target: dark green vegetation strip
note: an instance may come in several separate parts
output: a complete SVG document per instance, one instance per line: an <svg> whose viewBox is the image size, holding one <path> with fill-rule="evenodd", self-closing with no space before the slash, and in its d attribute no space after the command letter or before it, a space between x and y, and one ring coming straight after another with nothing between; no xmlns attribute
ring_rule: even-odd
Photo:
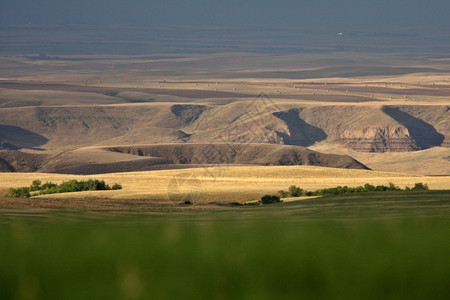
<svg viewBox="0 0 450 300"><path fill-rule="evenodd" d="M352 187L344 186L338 186L333 188L329 188L319 189L315 191L306 191L292 184L288 189L288 191L281 190L277 192L281 197L285 197L289 196L293 197L304 196L320 196L333 195L355 193L377 192L396 191L425 191L429 190L428 185L420 182L416 183L411 189L408 185L404 190L390 182L388 186L382 185L375 186L367 183L363 186Z"/></svg>
<svg viewBox="0 0 450 300"><path fill-rule="evenodd" d="M269 205L242 208L243 214L250 218L266 217L268 213L286 220L308 219L315 220L319 218L356 219L375 218L418 217L443 216L450 216L450 190L443 191L414 191L392 192L378 192L347 194L331 195L322 197Z"/></svg>
<svg viewBox="0 0 450 300"><path fill-rule="evenodd" d="M279 195L284 198L289 196L293 197L306 196L323 196L345 194L358 193L381 192L388 192L421 191L425 191L429 190L428 184L417 183L411 188L407 186L404 190L390 182L388 186L381 185L375 186L367 183L363 186L354 187L342 186L338 186L333 188L329 188L319 189L315 191L306 191L292 184L287 191L282 190L278 191ZM263 204L269 204L281 202L280 197L276 195L266 195L262 197L260 202Z"/></svg>
<svg viewBox="0 0 450 300"><path fill-rule="evenodd" d="M345 194L267 206L245 207L193 213L187 210L173 215L128 216L74 212L0 211L0 292L3 299L234 299L448 299L450 288L448 281L450 237L449 201L450 191L419 191L421 192Z"/></svg>
<svg viewBox="0 0 450 300"><path fill-rule="evenodd" d="M39 195L73 192L84 191L107 190L115 189L114 190L122 189L121 185L117 183L114 184L112 188L102 180L96 180L90 179L86 181L70 180L66 181L60 184L49 182L42 184L40 180L34 180L30 187L10 188L6 196L13 197L23 197L27 198L32 196Z"/></svg>

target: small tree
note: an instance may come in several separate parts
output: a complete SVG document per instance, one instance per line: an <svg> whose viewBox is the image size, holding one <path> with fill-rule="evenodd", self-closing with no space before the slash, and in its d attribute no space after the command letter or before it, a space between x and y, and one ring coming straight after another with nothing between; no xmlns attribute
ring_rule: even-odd
<svg viewBox="0 0 450 300"><path fill-rule="evenodd" d="M371 185L368 183L367 182L364 186L364 191L367 192L371 192L375 191L376 187L372 185Z"/></svg>
<svg viewBox="0 0 450 300"><path fill-rule="evenodd" d="M275 195L266 195L261 198L262 205L263 204L268 204L281 202L279 197Z"/></svg>
<svg viewBox="0 0 450 300"><path fill-rule="evenodd" d="M391 191L396 191L401 190L400 188L393 183L391 182L389 182L389 186L388 190Z"/></svg>
<svg viewBox="0 0 450 300"><path fill-rule="evenodd" d="M289 188L289 192L292 197L298 197L302 195L303 191L301 188L294 185L291 185Z"/></svg>
<svg viewBox="0 0 450 300"><path fill-rule="evenodd" d="M40 180L35 180L32 183L31 187L30 185L30 191L39 191L41 188L41 184L42 184Z"/></svg>
<svg viewBox="0 0 450 300"><path fill-rule="evenodd" d="M414 187L410 190L416 191L417 190L429 190L429 188L427 184L424 184L420 182L419 183L415 183Z"/></svg>

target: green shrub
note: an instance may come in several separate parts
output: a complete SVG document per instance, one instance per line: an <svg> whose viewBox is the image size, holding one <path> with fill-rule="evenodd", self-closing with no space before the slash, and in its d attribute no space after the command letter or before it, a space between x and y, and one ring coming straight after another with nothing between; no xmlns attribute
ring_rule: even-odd
<svg viewBox="0 0 450 300"><path fill-rule="evenodd" d="M40 189L41 190L52 189L57 187L57 184L55 184L51 182L47 182L41 186Z"/></svg>
<svg viewBox="0 0 450 300"><path fill-rule="evenodd" d="M375 187L375 191L385 191L389 188L388 187L381 185Z"/></svg>
<svg viewBox="0 0 450 300"><path fill-rule="evenodd" d="M301 188L294 185L291 185L289 188L289 192L292 197L298 197L302 195L303 191Z"/></svg>
<svg viewBox="0 0 450 300"><path fill-rule="evenodd" d="M281 202L279 197L275 195L266 195L261 198L262 205L263 204L268 204Z"/></svg>
<svg viewBox="0 0 450 300"><path fill-rule="evenodd" d="M415 183L414 187L410 190L414 191L425 190L429 190L429 188L427 184L424 184L420 182L419 183Z"/></svg>
<svg viewBox="0 0 450 300"><path fill-rule="evenodd" d="M353 189L355 190L353 192L357 193L364 192L364 188L361 186L359 186Z"/></svg>
<svg viewBox="0 0 450 300"><path fill-rule="evenodd" d="M391 191L400 191L401 189L400 187L396 186L391 182L389 182L389 186L388 190Z"/></svg>
<svg viewBox="0 0 450 300"><path fill-rule="evenodd" d="M113 190L118 190L122 189L122 185L121 185L117 183L115 183L112 187Z"/></svg>
<svg viewBox="0 0 450 300"><path fill-rule="evenodd" d="M390 182L388 186L382 185L374 186L367 183L363 186L353 187L343 186L339 186L332 188L319 189L315 191L309 191L304 194L310 196L318 196L333 195L345 193L354 193L369 192L392 191L410 191L429 190L428 185L421 183L416 183L413 188L406 186L404 190Z"/></svg>
<svg viewBox="0 0 450 300"><path fill-rule="evenodd" d="M71 192L101 190L111 190L111 187L102 180L96 180L90 179L86 181L70 180L66 181L60 184L59 185L51 182L47 182L43 185L40 180L34 180L29 188L27 187L15 189L12 187L7 195L13 197L31 197L30 191L35 192L33 195L39 194L40 195ZM122 185L115 183L113 187L114 190L122 189Z"/></svg>
<svg viewBox="0 0 450 300"><path fill-rule="evenodd" d="M30 185L30 191L39 191L41 188L41 181L39 180L34 180L32 183L31 187Z"/></svg>
<svg viewBox="0 0 450 300"><path fill-rule="evenodd" d="M100 180L94 180L95 188L94 190L109 190L111 189L109 185L106 184L104 180L98 181Z"/></svg>
<svg viewBox="0 0 450 300"><path fill-rule="evenodd" d="M367 183L364 185L364 191L366 192L370 192L375 191L375 186L371 185Z"/></svg>
<svg viewBox="0 0 450 300"><path fill-rule="evenodd" d="M27 187L23 187L19 188L10 188L6 196L10 197L23 198L27 198L31 196L30 193L30 189Z"/></svg>

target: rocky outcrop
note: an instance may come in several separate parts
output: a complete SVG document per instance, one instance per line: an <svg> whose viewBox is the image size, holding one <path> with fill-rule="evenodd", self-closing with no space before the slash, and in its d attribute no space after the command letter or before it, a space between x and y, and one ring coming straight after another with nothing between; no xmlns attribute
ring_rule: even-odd
<svg viewBox="0 0 450 300"><path fill-rule="evenodd" d="M385 106L381 109L388 115L408 130L403 136L408 139L420 150L442 145L444 140L444 136L438 132L432 125L403 111L398 107Z"/></svg>
<svg viewBox="0 0 450 300"><path fill-rule="evenodd" d="M420 148L410 136L408 129L402 126L388 127L382 128L367 128L356 131L343 131L339 137L339 141L349 147L355 150L365 152L396 152L420 150Z"/></svg>
<svg viewBox="0 0 450 300"><path fill-rule="evenodd" d="M446 147L450 147L450 106L446 105L406 105L402 106L389 107L391 108L407 114L412 117L416 119L422 124L417 125L419 131L423 129L420 128L424 126L429 128L428 132L417 138L418 142L423 142L422 139L423 137L425 141L443 139L443 140L440 146ZM437 144L432 142L432 145ZM442 134L442 137L438 136ZM435 130L437 132L432 132ZM432 126L433 128L428 127Z"/></svg>
<svg viewBox="0 0 450 300"><path fill-rule="evenodd" d="M431 111L440 110L436 117L439 121L435 126L402 110L402 107L381 106L377 107L371 106L325 106L323 107L313 107L307 108L301 113L301 117L310 124L323 130L328 136L328 141L344 144L348 147L358 151L369 152L394 152L413 151L425 149L437 146L445 146L446 135L450 134L446 129L449 124L449 120L447 108L438 106L428 107L415 106L418 111ZM432 115L433 113L428 112L427 115ZM425 119L430 122L431 118Z"/></svg>

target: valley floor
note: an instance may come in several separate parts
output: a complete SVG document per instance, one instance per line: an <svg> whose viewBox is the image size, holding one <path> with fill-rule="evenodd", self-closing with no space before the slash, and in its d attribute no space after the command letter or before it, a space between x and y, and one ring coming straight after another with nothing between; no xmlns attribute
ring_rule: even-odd
<svg viewBox="0 0 450 300"><path fill-rule="evenodd" d="M35 173L0 173L0 185L5 193L8 187L16 187L29 186L33 180L39 179L43 183L48 181L59 183L73 179L86 180L90 178L104 180L109 184L119 183L123 186L122 190L78 192L37 196L27 200L11 199L2 199L2 207L52 208L123 211L157 211L171 209L177 210L180 202L189 201L197 205L197 209L211 208L210 202L220 203L243 202L260 199L265 194L276 194L280 190L287 190L289 186L295 185L309 191L325 188L340 186L356 187L368 183L374 185L387 185L391 182L403 188L407 186L412 187L418 182L426 183L433 190L450 190L450 181L448 176L422 176L365 170L331 168L311 166L228 166L216 167L206 166L201 168L89 175L90 176ZM182 208L192 209L188 206Z"/></svg>

